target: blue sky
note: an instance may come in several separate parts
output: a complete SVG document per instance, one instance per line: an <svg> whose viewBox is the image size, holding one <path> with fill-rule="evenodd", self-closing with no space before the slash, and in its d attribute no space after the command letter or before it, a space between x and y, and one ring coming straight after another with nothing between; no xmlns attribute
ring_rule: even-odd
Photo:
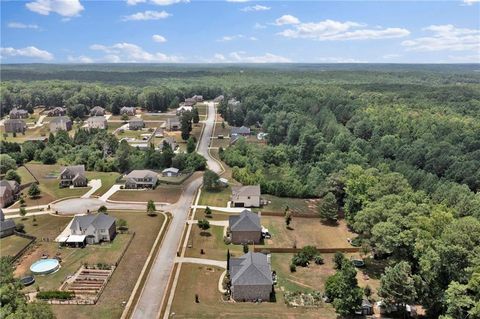
<svg viewBox="0 0 480 319"><path fill-rule="evenodd" d="M318 63L367 62L380 63L449 63L480 62L480 0L422 1L257 1L233 0L218 1L176 0L123 0L107 1L59 0L5 1L1 0L1 63L25 63L34 62L57 63L100 63L111 62L168 63L172 62L221 63L305 62Z"/></svg>

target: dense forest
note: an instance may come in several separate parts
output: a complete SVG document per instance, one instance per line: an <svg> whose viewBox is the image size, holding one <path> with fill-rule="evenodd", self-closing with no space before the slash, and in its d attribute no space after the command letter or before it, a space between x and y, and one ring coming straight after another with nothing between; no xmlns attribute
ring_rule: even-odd
<svg viewBox="0 0 480 319"><path fill-rule="evenodd" d="M406 262L414 285L409 297L426 307L429 318L480 318L480 74L477 66L337 66L316 65L310 68L300 65L254 67L250 66L193 67L174 66L131 69L129 65L121 65L110 71L103 66L53 66L10 66L2 72L1 97L2 113L16 106L32 109L37 105L67 106L71 118L82 117L92 106L101 105L115 113L123 106L140 106L152 111L165 110L191 94L203 94L207 100L223 93L226 97L218 109L229 125L244 126L267 133L267 144L249 143L241 139L234 145L220 151L221 158L233 169L233 177L244 184L261 184L262 192L289 197L322 197L333 194L349 225L377 253L388 257L393 263ZM18 162L34 159L45 161L45 148L63 156L68 162L85 163L89 169L106 170L124 169L123 164L131 167L165 165L176 158L153 153L146 156L139 151L130 149L98 132L76 134L73 139L58 134L49 145L2 145ZM228 103L233 97L241 103ZM129 162L122 163L126 153ZM197 159L185 159L189 164Z"/></svg>

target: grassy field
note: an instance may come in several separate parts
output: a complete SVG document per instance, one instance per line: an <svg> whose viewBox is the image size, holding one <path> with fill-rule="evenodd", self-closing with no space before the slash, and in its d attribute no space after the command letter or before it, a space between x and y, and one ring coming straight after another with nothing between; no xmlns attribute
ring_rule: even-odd
<svg viewBox="0 0 480 319"><path fill-rule="evenodd" d="M227 318L231 319L248 318L272 318L272 316L278 318L312 318L331 319L336 318L333 308L327 304L324 308L316 308L312 309L299 307L295 308L286 306L281 291L276 286L276 302L265 302L260 304L248 303L235 303L222 301L222 297L217 287L220 276L224 270L216 267L190 264L183 264L181 270L180 275L173 302L171 312L175 314L174 318ZM199 303L195 303L195 294L199 295Z"/></svg>
<svg viewBox="0 0 480 319"><path fill-rule="evenodd" d="M287 206L292 210L298 212L303 213L307 213L318 214L316 209L317 205L317 200L313 199L303 199L295 198L279 197L271 195L266 194L262 194L262 198L271 201L268 205L262 207L262 210L269 211L279 212L283 212Z"/></svg>
<svg viewBox="0 0 480 319"><path fill-rule="evenodd" d="M146 202L149 200L153 200L156 202L165 202L172 203L176 202L179 198L182 192L182 187L178 185L161 185L152 190L139 190L141 191L133 190L122 190L118 191L112 195L109 199L113 201L123 201L142 202Z"/></svg>
<svg viewBox="0 0 480 319"><path fill-rule="evenodd" d="M119 212L109 211L110 215L127 221L130 233L136 233L129 247L110 280L96 305L90 306L52 306L57 318L65 318L84 319L93 317L102 319L119 318L123 310L122 302L128 299L154 242L156 236L152 235L158 233L164 220L163 214L151 218L143 212ZM73 273L79 267L81 262L97 262L102 261L110 263L118 257L132 234L119 234L111 244L97 246L91 245L83 249L63 248L59 249L57 244L50 242L39 242L40 246L35 251L41 254L46 252L53 256L59 250L63 258L62 268L54 274L45 276L36 276L37 284L42 287L57 289L63 281L66 275ZM38 226L32 226L32 217L23 222L28 233L43 237L57 236L70 220L72 217L60 217L48 215L37 216ZM29 267L31 263L30 259L23 264ZM15 274L20 274L18 268ZM35 252L28 255L33 256ZM36 288L35 284L32 289Z"/></svg>
<svg viewBox="0 0 480 319"><path fill-rule="evenodd" d="M212 226L206 231L201 231L198 225L192 225L192 229L188 241L188 246L185 255L187 257L203 258L207 259L222 260L226 260L227 249L229 249L231 254L234 256L240 256L242 253L242 245L226 245L223 240L223 235L224 227L218 226ZM201 249L204 249L204 254L201 254Z"/></svg>
<svg viewBox="0 0 480 319"><path fill-rule="evenodd" d="M21 184L27 184L35 181L35 179L31 173L23 166L20 166L17 170L17 172L21 178Z"/></svg>
<svg viewBox="0 0 480 319"><path fill-rule="evenodd" d="M86 175L89 180L94 179L101 179L102 183L102 185L93 195L97 196L101 196L102 195L107 191L114 185L116 180L121 174L114 172L87 172Z"/></svg>
<svg viewBox="0 0 480 319"><path fill-rule="evenodd" d="M236 215L234 214L223 212L212 210L212 212L211 216L207 219L212 220L228 220L230 215ZM194 219L196 219L197 220L206 218L204 211L206 211L203 209L197 209L195 213Z"/></svg>
<svg viewBox="0 0 480 319"><path fill-rule="evenodd" d="M29 244L30 240L29 239L14 235L10 235L12 236L5 237L0 239L0 255L1 257L6 256L14 256Z"/></svg>
<svg viewBox="0 0 480 319"><path fill-rule="evenodd" d="M215 126L213 136L216 137L219 135L228 136L230 135L230 127L227 122L223 120L219 114L217 114L217 121L215 124ZM222 123L224 123L224 127L222 127Z"/></svg>
<svg viewBox="0 0 480 319"><path fill-rule="evenodd" d="M231 187L227 187L220 190L221 191L213 192L207 191L203 188L200 196L199 203L197 204L202 205L213 206L222 207L226 207L227 203L230 199L231 193Z"/></svg>
<svg viewBox="0 0 480 319"><path fill-rule="evenodd" d="M49 132L48 125L43 125L45 126L34 128L28 128L25 132L25 134L19 133L16 134L16 137L13 137L13 133L8 133L8 136L5 138L3 134L5 132L4 130L4 126L0 126L0 138L5 141L12 142L22 143L29 139L30 138L36 138L41 137L48 136Z"/></svg>
<svg viewBox="0 0 480 319"><path fill-rule="evenodd" d="M303 247L307 245L312 245L321 248L346 248L352 246L347 242L347 238L353 238L357 236L349 231L344 220L342 220L335 226L324 225L319 219L313 218L307 218L293 217L292 221L290 225L291 229L287 229L285 225L285 220L283 216L278 217L270 216L262 216L261 221L262 225L267 228L272 236L271 240L265 240L265 246L276 247L293 247L295 243L297 247Z"/></svg>
<svg viewBox="0 0 480 319"><path fill-rule="evenodd" d="M215 138L213 139L212 140L211 147L223 147L221 148L226 149L230 144L230 140L229 138L217 139L219 138Z"/></svg>
<svg viewBox="0 0 480 319"><path fill-rule="evenodd" d="M114 131L118 128L125 124L126 123L118 122L112 122L108 121L107 124L107 130L109 133L113 133L113 131Z"/></svg>

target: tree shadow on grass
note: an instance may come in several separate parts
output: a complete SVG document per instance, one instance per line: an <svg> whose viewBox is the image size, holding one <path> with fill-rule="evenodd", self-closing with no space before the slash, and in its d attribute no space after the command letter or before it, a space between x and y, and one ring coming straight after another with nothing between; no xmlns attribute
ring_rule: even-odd
<svg viewBox="0 0 480 319"><path fill-rule="evenodd" d="M212 236L210 232L205 231L201 231L200 234L200 236L206 237L210 237Z"/></svg>

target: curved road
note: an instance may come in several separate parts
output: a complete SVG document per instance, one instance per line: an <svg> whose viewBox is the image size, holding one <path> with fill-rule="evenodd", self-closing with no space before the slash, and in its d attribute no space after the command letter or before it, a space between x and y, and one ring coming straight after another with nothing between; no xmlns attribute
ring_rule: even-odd
<svg viewBox="0 0 480 319"><path fill-rule="evenodd" d="M163 298L165 294L170 274L172 272L178 248L181 240L183 229L186 223L188 217L188 213L193 202L196 191L202 185L202 178L201 177L192 181L187 185L178 202L166 208L173 214L173 219L164 239L161 248L156 256L145 283L139 299L134 308L131 318L137 319L152 318L158 318L161 307ZM207 102L208 108L208 115L205 121L204 131L199 142L197 151L207 159L208 168L220 174L222 169L218 162L209 155L209 147L214 128L216 115L215 106L213 102Z"/></svg>

